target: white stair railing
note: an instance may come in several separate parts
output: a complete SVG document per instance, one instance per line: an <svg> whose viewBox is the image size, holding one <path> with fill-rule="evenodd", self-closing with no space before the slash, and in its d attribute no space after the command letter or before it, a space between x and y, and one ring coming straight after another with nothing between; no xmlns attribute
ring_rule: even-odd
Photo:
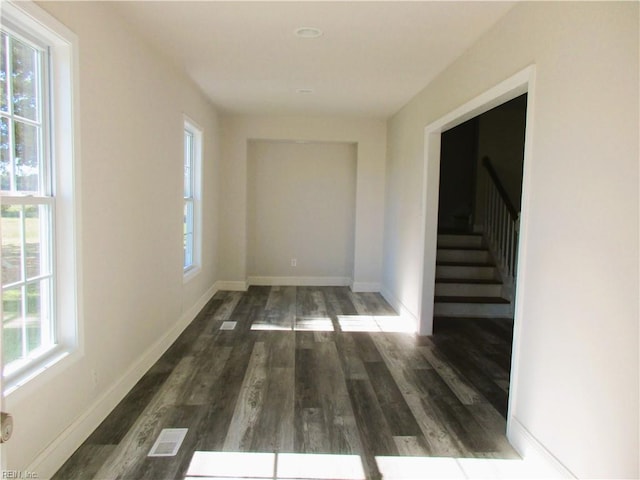
<svg viewBox="0 0 640 480"><path fill-rule="evenodd" d="M485 207L483 233L500 271L505 285L512 288L515 284L517 261L517 252L519 221L519 214L511 202L488 157L484 157L482 162L486 172L485 179Z"/></svg>

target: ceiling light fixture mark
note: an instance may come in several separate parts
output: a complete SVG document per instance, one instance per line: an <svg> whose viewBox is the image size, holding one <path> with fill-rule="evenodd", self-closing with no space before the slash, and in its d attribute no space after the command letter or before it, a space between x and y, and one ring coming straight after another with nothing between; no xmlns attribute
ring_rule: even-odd
<svg viewBox="0 0 640 480"><path fill-rule="evenodd" d="M295 35L301 38L317 38L323 35L323 31L316 27L300 27L295 30Z"/></svg>

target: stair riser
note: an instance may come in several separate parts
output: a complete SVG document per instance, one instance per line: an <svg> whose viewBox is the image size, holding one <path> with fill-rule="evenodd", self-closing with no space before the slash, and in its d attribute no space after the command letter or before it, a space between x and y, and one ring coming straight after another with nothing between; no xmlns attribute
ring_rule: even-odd
<svg viewBox="0 0 640 480"><path fill-rule="evenodd" d="M497 269L494 267L460 266L436 266L436 278L451 279L461 279L484 280L499 280L499 275Z"/></svg>
<svg viewBox="0 0 640 480"><path fill-rule="evenodd" d="M436 303L434 306L434 316L485 318L512 318L511 305L507 304L481 304L459 303Z"/></svg>
<svg viewBox="0 0 640 480"><path fill-rule="evenodd" d="M482 236L478 235L453 235L440 234L438 237L438 248L444 248L449 247L478 248L483 246L483 241Z"/></svg>
<svg viewBox="0 0 640 480"><path fill-rule="evenodd" d="M475 297L500 297L502 294L502 286L498 284L476 284L454 283L436 283L435 288L435 296L452 296Z"/></svg>
<svg viewBox="0 0 640 480"><path fill-rule="evenodd" d="M442 262L476 263L488 263L493 261L488 251L484 250L461 250L439 249L437 251L437 261Z"/></svg>

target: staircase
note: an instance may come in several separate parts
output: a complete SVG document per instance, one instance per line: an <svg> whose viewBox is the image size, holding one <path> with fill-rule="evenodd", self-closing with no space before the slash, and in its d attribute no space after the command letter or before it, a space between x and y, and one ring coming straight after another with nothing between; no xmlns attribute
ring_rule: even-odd
<svg viewBox="0 0 640 480"><path fill-rule="evenodd" d="M485 243L481 234L447 234L438 234L434 308L434 316L439 317L500 318L513 318L511 301L503 295L504 290L499 271Z"/></svg>

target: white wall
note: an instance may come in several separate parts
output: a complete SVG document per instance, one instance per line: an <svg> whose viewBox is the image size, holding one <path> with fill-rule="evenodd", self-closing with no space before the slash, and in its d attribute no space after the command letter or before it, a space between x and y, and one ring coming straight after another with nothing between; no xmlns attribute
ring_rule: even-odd
<svg viewBox="0 0 640 480"><path fill-rule="evenodd" d="M250 140L274 140L355 143L357 147L354 265L354 288L360 290L379 290L382 267L382 246L384 203L386 132L385 121L335 118L230 116L223 119L222 128L221 203L222 201L219 256L221 260L220 275L226 287L242 288L247 283L248 225L247 204L248 200L247 183L248 175L247 145Z"/></svg>
<svg viewBox="0 0 640 480"><path fill-rule="evenodd" d="M385 238L384 288L416 316L419 311L419 288L421 248L421 194L424 154L424 128L532 63L536 66L535 90L528 97L532 111L530 164L525 164L524 219L516 325L518 343L510 423L512 440L518 435L541 447L577 477L637 478L639 474L638 249L638 100L638 3L530 2L518 4L483 37L389 121Z"/></svg>
<svg viewBox="0 0 640 480"><path fill-rule="evenodd" d="M217 277L215 260L217 221L215 210L218 149L218 125L215 111L195 87L157 52L137 38L105 2L58 3L44 2L41 6L78 35L79 57L81 197L82 216L80 225L84 315L82 319L83 351L71 365L45 373L7 398L6 407L15 417L15 436L3 448L10 469L23 470L34 467L42 479L64 461L142 374L177 332L191 319L195 309L211 294ZM204 128L203 201L209 207L203 218L203 265L200 274L183 287L182 259L182 196L183 114L187 114ZM92 369L97 377L97 386L93 382Z"/></svg>
<svg viewBox="0 0 640 480"><path fill-rule="evenodd" d="M338 143L306 143L263 141L251 141L248 147L248 274L251 283L280 284L290 282L292 277L322 285L335 284L350 284L353 271L357 148L354 144ZM296 260L296 266L291 265L292 258Z"/></svg>

